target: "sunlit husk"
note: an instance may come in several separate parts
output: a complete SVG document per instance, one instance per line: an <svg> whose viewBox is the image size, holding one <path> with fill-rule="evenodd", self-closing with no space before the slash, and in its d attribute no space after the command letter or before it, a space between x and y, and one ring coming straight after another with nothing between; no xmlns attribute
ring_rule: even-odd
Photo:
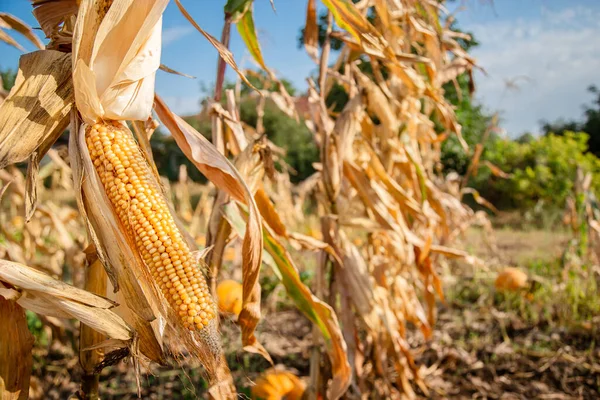
<svg viewBox="0 0 600 400"><path fill-rule="evenodd" d="M13 300L22 307L43 315L53 316L61 318L75 318L87 324L110 338L126 341L132 339L132 331L128 324L111 310L115 305L112 301L66 284L32 268L15 262L0 260L0 293L2 297Z"/></svg>
<svg viewBox="0 0 600 400"><path fill-rule="evenodd" d="M162 14L169 0L150 0L141 2L129 0L116 0L99 8L94 0L82 0L73 37L73 78L78 109L86 123L92 124L99 118L121 120L146 120L150 114L153 102L155 74L160 65Z"/></svg>
<svg viewBox="0 0 600 400"><path fill-rule="evenodd" d="M27 54L21 57L15 84L5 101L0 106L0 141L2 145L0 149L0 169L8 165L27 160L35 150L39 156L43 156L62 133L69 123L69 113L73 106L74 96L70 70L71 55L50 50L42 50Z"/></svg>

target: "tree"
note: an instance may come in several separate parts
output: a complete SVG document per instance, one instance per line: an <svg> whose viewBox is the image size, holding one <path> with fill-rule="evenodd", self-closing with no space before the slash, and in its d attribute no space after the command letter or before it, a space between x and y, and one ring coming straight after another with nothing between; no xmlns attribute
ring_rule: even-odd
<svg viewBox="0 0 600 400"><path fill-rule="evenodd" d="M7 91L9 91L14 85L16 78L16 72L11 69L7 69L5 70L0 70L0 76L2 83L3 89Z"/></svg>
<svg viewBox="0 0 600 400"><path fill-rule="evenodd" d="M569 121L559 120L552 122L542 121L542 130L545 135L555 134L556 135L563 135L567 132L572 131L580 131L585 132L589 135L588 150L597 156L600 156L600 91L597 86L592 85L587 89L594 97L592 104L584 106L584 121L568 120Z"/></svg>

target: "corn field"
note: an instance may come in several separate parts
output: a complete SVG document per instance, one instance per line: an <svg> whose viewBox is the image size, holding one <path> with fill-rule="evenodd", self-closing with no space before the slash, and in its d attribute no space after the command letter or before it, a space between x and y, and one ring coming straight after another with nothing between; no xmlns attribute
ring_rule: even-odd
<svg viewBox="0 0 600 400"><path fill-rule="evenodd" d="M39 50L22 55L14 88L0 94L0 175L1 184L0 301L0 399L44 398L31 389L35 342L28 328L26 310L35 313L53 341L73 340L79 388L73 398L109 398L102 390L103 370L118 371L135 379L127 398L144 397L154 367L186 371L199 367L206 386L199 398L232 399L241 396L226 349L232 346L267 366L251 384L251 397L268 399L413 398L432 395L426 379L433 372L418 362L410 342L416 334L430 341L434 336L438 304L446 302L440 274L452 261L478 268L484 263L456 242L473 225L490 227L484 212L475 212L461 200L472 191L459 179L440 174L440 144L455 134L468 152L453 107L445 100L443 85L476 68L476 62L458 43L469 35L453 30L442 0L307 0L303 43L318 72L307 78L308 92L293 97L265 62L253 22L253 0L226 1L223 35L219 40L202 29L180 0L173 0L186 20L217 50L205 57L218 62L215 92L202 111L212 121L211 141L176 114L154 89L157 69L176 74L161 57L161 18L169 0L31 0L32 10L47 40L42 43L31 28L11 14L0 13L0 39L16 46L12 31L25 35ZM277 305L263 300L261 281L275 281L277 294L295 307L311 327L306 336L308 373L301 377L275 361L259 329ZM314 175L292 186L288 172L274 167L284 152L265 137L261 118L267 101L309 128L321 156ZM205 186L191 181L183 165L177 183L159 177L149 140L158 127L169 133L188 160L210 181ZM235 26L261 72L262 86L275 90L255 89L247 78L255 72L239 68L228 46L231 26ZM238 84L251 86L259 120L254 128L240 122L240 90L222 88L227 67L237 72ZM339 114L326 107L325 100L335 85L342 86L350 98ZM600 239L597 218L589 214L587 247L597 252ZM317 2L327 9L325 40L319 44ZM338 52L330 48L334 38L343 44ZM66 130L69 145L56 144ZM311 269L312 281L303 280L302 272ZM307 203L315 210L308 216Z"/></svg>

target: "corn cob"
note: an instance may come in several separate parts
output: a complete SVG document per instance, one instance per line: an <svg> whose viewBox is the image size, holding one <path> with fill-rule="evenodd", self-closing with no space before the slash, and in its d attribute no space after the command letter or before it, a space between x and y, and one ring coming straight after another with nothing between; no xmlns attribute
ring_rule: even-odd
<svg viewBox="0 0 600 400"><path fill-rule="evenodd" d="M188 246L177 227L152 171L141 153L131 132L121 124L115 123L98 123L86 129L86 143L91 159L103 185L107 195L129 237L134 238L135 245L155 283L179 317L183 327L192 330L200 330L206 327L215 316L215 307L204 276L195 263Z"/></svg>

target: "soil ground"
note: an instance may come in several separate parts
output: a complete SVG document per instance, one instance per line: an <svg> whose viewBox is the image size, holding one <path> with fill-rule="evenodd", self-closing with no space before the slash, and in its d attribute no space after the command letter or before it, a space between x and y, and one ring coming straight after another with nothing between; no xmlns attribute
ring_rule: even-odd
<svg viewBox="0 0 600 400"><path fill-rule="evenodd" d="M600 336L600 314L594 315L593 299L582 297L576 305L562 295L572 289L564 281L564 272L559 262L569 239L566 233L535 230L525 231L498 229L495 235L495 249L479 230L468 231L466 248L487 261L484 267L476 268L458 264L449 265L445 280L446 304L440 304L433 339L425 342L421 335L413 332L408 340L415 353L429 391L425 393L417 389L420 397L436 399L600 399L600 348L597 343ZM281 364L303 376L308 376L311 345L311 325L297 311L266 298L267 316L260 324L259 337L277 364ZM31 392L31 399L65 399L77 393L81 373L73 349L77 339L66 334L62 344L56 341L48 348L38 339L35 356L35 368ZM192 399L201 397L207 388L198 369L183 367L179 369L154 368L142 378L143 399ZM227 320L223 326L223 338L234 338L224 344L242 399L249 394L249 389L259 372L270 366L260 357L244 353L240 348L238 327L232 322ZM136 387L131 365L122 363L104 370L101 377L100 392L103 399L136 399ZM527 272L533 280L532 288L521 293L497 294L493 283L497 271L506 266L516 266Z"/></svg>

